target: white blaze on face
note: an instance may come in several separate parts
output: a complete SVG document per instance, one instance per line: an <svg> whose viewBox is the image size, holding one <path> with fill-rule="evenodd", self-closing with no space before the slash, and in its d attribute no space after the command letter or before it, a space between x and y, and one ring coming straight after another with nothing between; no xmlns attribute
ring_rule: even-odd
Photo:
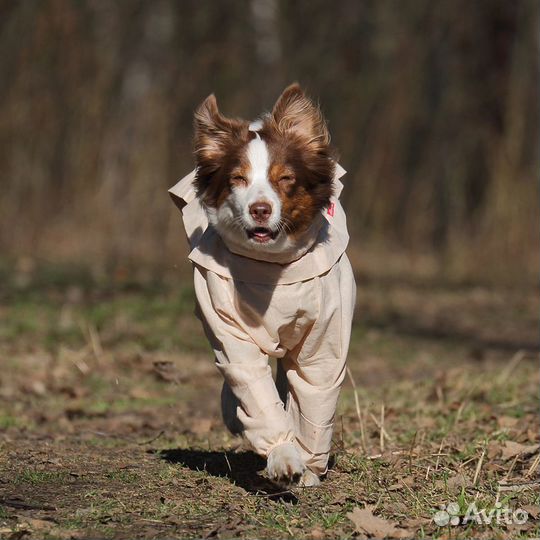
<svg viewBox="0 0 540 540"><path fill-rule="evenodd" d="M281 219L281 202L269 179L269 169L271 160L268 148L264 140L257 133L255 138L249 142L245 148L245 157L249 165L246 175L246 185L238 185L233 187L229 195L218 208L207 208L207 214L210 222L233 251L235 247L272 253L277 253L289 247L291 242L288 235L282 229L273 240L263 243L258 243L248 236L247 231L262 226L250 216L250 206L257 202L265 202L271 205L272 211L270 218L264 226L277 232Z"/></svg>
<svg viewBox="0 0 540 540"><path fill-rule="evenodd" d="M249 207L256 202L264 202L269 203L272 208L272 212L267 225L270 228L274 228L278 225L281 215L281 203L277 194L273 188L269 180L269 175L270 157L266 143L257 134L256 138L251 141L247 147L247 158L250 165L250 170L248 176L248 186L234 190L236 195L240 200L242 212L245 221L255 226L257 225L251 217L249 211Z"/></svg>

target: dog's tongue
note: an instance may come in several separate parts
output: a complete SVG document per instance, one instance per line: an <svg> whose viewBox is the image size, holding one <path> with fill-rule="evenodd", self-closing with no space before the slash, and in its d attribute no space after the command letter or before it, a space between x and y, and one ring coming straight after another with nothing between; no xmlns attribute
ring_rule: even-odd
<svg viewBox="0 0 540 540"><path fill-rule="evenodd" d="M260 227L255 229L251 231L250 236L257 242L261 243L265 243L271 239L272 235L271 231L263 227Z"/></svg>

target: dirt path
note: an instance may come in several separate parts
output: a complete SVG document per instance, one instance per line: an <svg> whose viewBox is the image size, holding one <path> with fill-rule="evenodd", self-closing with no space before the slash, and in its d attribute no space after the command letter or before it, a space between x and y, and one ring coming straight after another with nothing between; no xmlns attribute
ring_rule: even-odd
<svg viewBox="0 0 540 540"><path fill-rule="evenodd" d="M434 287L415 283L362 281L349 363L356 383L360 417L350 380L343 391L334 441L333 466L320 489L306 490L277 485L264 477L264 463L224 430L219 417L219 379L198 323L192 315L192 291L144 290L118 293L75 286L4 291L0 311L0 538L182 538L186 537L329 538L386 534L390 537L530 537L539 536L538 423L537 312L536 292ZM433 514L455 501L460 521L473 501L480 508L526 509L530 517L526 523L436 525Z"/></svg>

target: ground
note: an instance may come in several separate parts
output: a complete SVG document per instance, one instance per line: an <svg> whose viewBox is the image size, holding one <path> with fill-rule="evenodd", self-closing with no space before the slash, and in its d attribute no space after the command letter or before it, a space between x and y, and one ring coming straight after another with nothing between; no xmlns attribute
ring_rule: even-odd
<svg viewBox="0 0 540 540"><path fill-rule="evenodd" d="M539 537L539 459L537 331L538 290L441 283L418 278L397 279L359 273L359 297L349 360L350 373L341 396L336 425L331 468L320 488L304 489L273 484L264 475L264 462L224 429L219 416L220 378L193 310L194 296L188 276L178 285L96 284L78 276L48 275L27 280L5 274L0 296L0 538L58 538L327 538L369 537L520 538ZM491 523L462 522L473 501L479 510L526 510L529 520L521 524L492 516ZM440 526L433 519L436 513L446 509Z"/></svg>

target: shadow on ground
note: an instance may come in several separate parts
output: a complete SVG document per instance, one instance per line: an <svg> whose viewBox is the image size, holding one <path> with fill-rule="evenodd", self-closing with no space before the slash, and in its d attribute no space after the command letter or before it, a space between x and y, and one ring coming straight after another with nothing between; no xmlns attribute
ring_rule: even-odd
<svg viewBox="0 0 540 540"><path fill-rule="evenodd" d="M227 478L235 484L250 493L265 495L271 500L296 504L299 500L287 487L273 482L259 474L266 466L265 460L253 452L247 451L237 453L221 451L211 451L187 449L169 449L165 450L150 450L150 452L171 463L181 465L195 471L204 471L212 476Z"/></svg>

